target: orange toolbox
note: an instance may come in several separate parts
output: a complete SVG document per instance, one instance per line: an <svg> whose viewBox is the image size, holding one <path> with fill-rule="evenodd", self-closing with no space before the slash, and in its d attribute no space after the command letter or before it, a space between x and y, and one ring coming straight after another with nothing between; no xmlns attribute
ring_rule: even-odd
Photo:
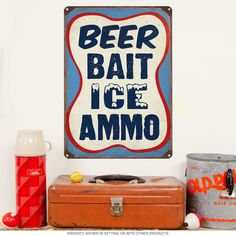
<svg viewBox="0 0 236 236"><path fill-rule="evenodd" d="M108 175L93 177L95 176L84 176L82 183L72 183L68 175L63 175L58 177L54 183L49 187L48 194L48 220L49 224L55 227L70 227L93 228L105 228L148 229L175 229L179 228L183 225L185 214L185 188L182 182L174 177L140 177L125 175Z"/></svg>

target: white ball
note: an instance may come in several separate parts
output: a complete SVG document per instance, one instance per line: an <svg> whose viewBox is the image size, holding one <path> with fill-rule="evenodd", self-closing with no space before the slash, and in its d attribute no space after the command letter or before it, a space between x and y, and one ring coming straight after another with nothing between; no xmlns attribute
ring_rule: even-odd
<svg viewBox="0 0 236 236"><path fill-rule="evenodd" d="M186 215L184 222L186 224L186 228L190 230L196 230L200 228L200 220L198 215L197 217L197 215L193 213L190 213Z"/></svg>

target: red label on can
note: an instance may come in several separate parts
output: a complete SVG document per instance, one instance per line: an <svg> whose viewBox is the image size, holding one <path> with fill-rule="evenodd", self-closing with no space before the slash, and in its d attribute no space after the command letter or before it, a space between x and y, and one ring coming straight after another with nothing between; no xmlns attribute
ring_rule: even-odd
<svg viewBox="0 0 236 236"><path fill-rule="evenodd" d="M226 190L225 183L226 176L226 172L222 173L217 173L212 176L203 176L199 178L191 179L188 180L187 187L189 192L193 194L202 192L206 194L210 189L225 190ZM236 183L236 171L233 169L234 182Z"/></svg>

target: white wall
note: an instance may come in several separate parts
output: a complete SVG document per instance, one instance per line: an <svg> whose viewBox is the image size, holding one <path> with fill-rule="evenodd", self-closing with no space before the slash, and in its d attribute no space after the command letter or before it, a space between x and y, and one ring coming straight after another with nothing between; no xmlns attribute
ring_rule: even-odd
<svg viewBox="0 0 236 236"><path fill-rule="evenodd" d="M45 137L53 143L53 150L47 155L47 168L48 184L51 184L56 175L69 173L74 170L78 170L85 174L125 173L139 175L174 175L185 181L184 172L187 152L211 152L236 153L236 37L236 16L235 12L236 1L232 0L225 1L219 0L198 0L192 1L186 0L164 1L146 0L145 5L170 5L173 9L173 144L174 154L170 160L97 160L93 159L85 160L66 160L63 155L63 78L64 53L63 34L63 10L65 6L70 5L72 1L54 0L0 0L0 216L7 211L15 209L15 183L14 144L17 130L24 128L40 128L44 130ZM110 4L133 5L133 0L118 1L114 0L104 1L78 1L74 0L73 5L106 5ZM136 0L135 5L143 5L143 0Z"/></svg>

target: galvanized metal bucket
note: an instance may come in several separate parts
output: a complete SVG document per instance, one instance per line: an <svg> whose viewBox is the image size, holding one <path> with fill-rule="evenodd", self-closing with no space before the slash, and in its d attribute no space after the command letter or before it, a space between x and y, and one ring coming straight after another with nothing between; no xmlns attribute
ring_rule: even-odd
<svg viewBox="0 0 236 236"><path fill-rule="evenodd" d="M195 212L200 214L202 218L202 226L204 227L224 229L231 229L236 228L236 155L216 154L193 153L187 155L187 210L190 212Z"/></svg>

